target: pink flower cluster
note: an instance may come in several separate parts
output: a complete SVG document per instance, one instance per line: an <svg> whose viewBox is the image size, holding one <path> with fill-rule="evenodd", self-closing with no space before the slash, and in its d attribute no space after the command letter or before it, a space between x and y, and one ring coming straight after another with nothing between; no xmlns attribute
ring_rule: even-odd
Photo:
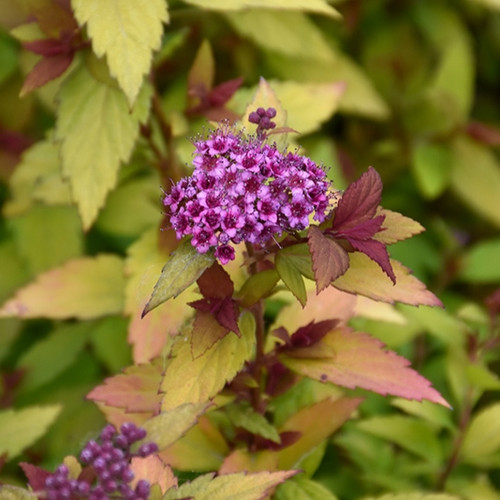
<svg viewBox="0 0 500 500"><path fill-rule="evenodd" d="M321 222L325 219L329 206L328 181L324 171L309 158L293 153L282 154L275 146L264 142L265 137L248 137L225 126L212 132L207 139L195 141L194 171L191 176L181 179L164 198L170 223L178 238L191 235L191 244L202 254L215 247L215 255L222 264L234 259L235 251L232 245L244 241L259 245L266 243L270 238L281 235L283 231L291 232L301 230L309 226L309 217L314 211L314 219Z"/></svg>

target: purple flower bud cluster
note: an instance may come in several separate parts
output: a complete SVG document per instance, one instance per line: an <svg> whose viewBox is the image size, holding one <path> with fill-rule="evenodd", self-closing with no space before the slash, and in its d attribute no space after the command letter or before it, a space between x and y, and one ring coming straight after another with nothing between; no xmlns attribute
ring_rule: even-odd
<svg viewBox="0 0 500 500"><path fill-rule="evenodd" d="M276 127L276 123L271 120L276 116L276 110L273 108L269 108L266 110L260 106L256 111L250 113L248 118L249 122L253 123L258 125L257 130L257 134L259 137L263 137L266 130L274 129Z"/></svg>
<svg viewBox="0 0 500 500"><path fill-rule="evenodd" d="M117 499L126 500L147 500L150 492L150 483L145 480L139 480L133 490L130 484L134 478L134 474L130 468L130 461L134 456L145 457L157 451L159 447L154 443L146 443L140 446L136 452L132 453L130 448L133 443L145 438L146 431L132 423L124 423L120 428L119 434L112 425L106 426L102 431L98 441L92 440L87 443L79 456L82 464L92 467L96 477L93 485L84 479L69 479L69 468L65 465L59 466L54 473L48 476L45 481L46 499L51 500L74 500L78 499L99 500Z"/></svg>
<svg viewBox="0 0 500 500"><path fill-rule="evenodd" d="M164 199L170 224L179 239L185 236L192 236L191 243L200 253L205 253L210 249L215 249L215 256L223 265L235 258L235 251L233 245L244 241L263 246L268 240L283 233L304 230L309 224L309 216L314 213L314 219L321 222L325 219L329 209L329 182L324 171L309 158L295 153L281 153L275 144L264 143L264 135L254 137L235 132L226 125L210 133L209 138L195 141L194 170L191 176L182 179L174 185ZM273 128L267 123L276 112L270 108L259 115L259 109L249 116L265 128Z"/></svg>

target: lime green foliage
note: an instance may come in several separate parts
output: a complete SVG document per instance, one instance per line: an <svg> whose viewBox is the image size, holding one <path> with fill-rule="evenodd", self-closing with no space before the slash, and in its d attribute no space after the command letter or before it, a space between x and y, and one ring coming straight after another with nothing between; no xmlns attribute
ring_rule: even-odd
<svg viewBox="0 0 500 500"><path fill-rule="evenodd" d="M2 454L7 454L11 457L15 457L20 454L22 450L31 445L46 432L47 428L53 423L61 409L61 406L53 405L55 406L35 407L30 407L19 410L8 409L0 412L0 433L1 441L0 450Z"/></svg>
<svg viewBox="0 0 500 500"><path fill-rule="evenodd" d="M500 86L500 2L496 0L373 1L285 0L34 0L0 3L0 499L34 499L18 464L27 461L51 471L64 460L76 478L79 446L107 423L117 426L129 420L144 427L160 448L159 454L133 460L134 475L153 484L149 500L194 499L360 500L500 500L500 380L498 373L500 354L500 112L497 90ZM259 107L276 109L275 125L266 142L313 159L333 183L329 217L322 223L272 239L263 247L243 243L235 248L235 259L219 268L212 249L200 255L189 241L178 241L168 226L170 210L161 200L174 184L193 172L193 144L227 118L244 137L259 130L249 115Z"/></svg>

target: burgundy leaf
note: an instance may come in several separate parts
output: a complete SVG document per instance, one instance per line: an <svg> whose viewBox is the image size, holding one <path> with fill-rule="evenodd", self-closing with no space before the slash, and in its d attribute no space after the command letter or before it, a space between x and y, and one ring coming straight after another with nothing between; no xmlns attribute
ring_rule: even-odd
<svg viewBox="0 0 500 500"><path fill-rule="evenodd" d="M209 103L213 107L218 107L224 105L234 94L243 83L243 77L239 77L234 79L224 82L218 85L211 90L208 96Z"/></svg>
<svg viewBox="0 0 500 500"><path fill-rule="evenodd" d="M308 347L318 342L331 330L338 324L338 320L334 319L321 321L316 323L312 321L307 325L298 329L291 337L291 348L299 348Z"/></svg>
<svg viewBox="0 0 500 500"><path fill-rule="evenodd" d="M69 52L68 51L68 46L59 39L43 39L30 42L25 42L21 45L28 50L37 54L49 57Z"/></svg>
<svg viewBox="0 0 500 500"><path fill-rule="evenodd" d="M234 332L239 336L240 332L237 323L239 315L239 309L235 301L228 297L223 298L205 298L189 303L190 306L199 311L212 315L217 322L224 328Z"/></svg>
<svg viewBox="0 0 500 500"><path fill-rule="evenodd" d="M380 231L385 218L385 216L381 215L371 219L365 220L354 226L345 229L340 231L335 231L335 235L340 237L344 237L349 240L352 238L362 240L367 240L372 238L376 233Z"/></svg>
<svg viewBox="0 0 500 500"><path fill-rule="evenodd" d="M34 491L43 491L45 488L45 480L50 474L49 472L43 469L26 462L22 462L19 464L27 478L29 484Z"/></svg>
<svg viewBox="0 0 500 500"><path fill-rule="evenodd" d="M358 180L349 185L339 201L335 214L333 225L333 229L338 231L345 230L359 224L364 221L373 217L381 200L382 187L383 187L380 176L373 167L369 167L368 171L363 174Z"/></svg>
<svg viewBox="0 0 500 500"><path fill-rule="evenodd" d="M203 296L207 298L224 298L232 295L234 290L234 285L229 275L218 262L214 262L214 264L210 267L198 278L197 283Z"/></svg>
<svg viewBox="0 0 500 500"><path fill-rule="evenodd" d="M235 333L239 336L241 336L238 325L239 312L239 308L235 301L229 298L227 298L222 301L221 305L216 314L215 317L220 325Z"/></svg>
<svg viewBox="0 0 500 500"><path fill-rule="evenodd" d="M73 54L61 54L49 57L45 57L39 61L28 75L24 83L20 93L21 96L26 94L31 91L42 86L63 74L70 65L73 59Z"/></svg>
<svg viewBox="0 0 500 500"><path fill-rule="evenodd" d="M394 284L396 283L396 277L392 268L386 246L382 243L376 240L371 239L367 240L352 239L348 238L348 240L355 249L365 254L380 266L383 271L387 274Z"/></svg>
<svg viewBox="0 0 500 500"><path fill-rule="evenodd" d="M310 226L308 234L308 245L310 250L313 270L316 282L317 294L324 289L333 281L346 272L349 265L349 260L347 252L334 240L324 235L317 226Z"/></svg>

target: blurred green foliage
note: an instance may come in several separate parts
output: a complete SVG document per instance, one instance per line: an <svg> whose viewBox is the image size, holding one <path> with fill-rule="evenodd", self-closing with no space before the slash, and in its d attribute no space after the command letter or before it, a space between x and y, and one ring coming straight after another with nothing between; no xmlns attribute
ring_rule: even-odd
<svg viewBox="0 0 500 500"><path fill-rule="evenodd" d="M454 496L414 496L428 499L500 500L500 381L497 375L500 368L500 158L500 3L496 0L349 0L332 2L343 18L330 17L300 1L297 9L254 8L233 11L227 2L168 1L170 19L160 48L153 57L152 90L146 85L139 100L154 92L152 118L139 130L134 127L146 110L130 115L125 97L116 84L99 100L64 101L85 79L94 79L96 87L111 77L85 46L65 75L20 98L18 93L37 56L23 47L23 41L37 39L28 2L10 0L0 6L0 302L4 304L0 319L0 456L6 453L0 481L21 485L25 482L16 464L20 459L52 468L103 425L103 416L85 397L91 389L132 362L134 339L130 331L139 281L137 272L149 251L156 266L159 256L142 243L161 226L161 186L187 170L183 164L191 159L188 138L203 129L210 106L193 113L192 68L200 46L205 43L214 67L205 70L207 89L241 76L244 83L224 109L241 115L261 76L271 84L288 112L289 125L304 134L296 139L313 159L330 167L329 174L340 189L373 164L384 180L383 206L417 219L428 231L391 247L393 256L409 267L444 302L446 310L396 306L397 316L353 319L355 326L374 335L412 361L454 407L451 411L436 406L368 395L358 414L327 443L308 476L279 487L276 499L327 498L350 500L361 498L413 499L407 492L443 492ZM78 303L66 303L48 287L39 314L12 308L12 296L47 270L65 267L74 259L106 253L114 263L89 271L88 284L98 303L82 306L86 293L79 282L66 285L77 293ZM88 191L79 190L78 162L95 163L84 189L103 189L102 201L89 205ZM65 142L70 151L60 151L60 143L74 131L85 138L81 144ZM24 441L11 442L12 432L22 433ZM65 313L52 312L62 302ZM88 270L81 267L79 275L83 281ZM107 140L115 146L103 153Z"/></svg>

